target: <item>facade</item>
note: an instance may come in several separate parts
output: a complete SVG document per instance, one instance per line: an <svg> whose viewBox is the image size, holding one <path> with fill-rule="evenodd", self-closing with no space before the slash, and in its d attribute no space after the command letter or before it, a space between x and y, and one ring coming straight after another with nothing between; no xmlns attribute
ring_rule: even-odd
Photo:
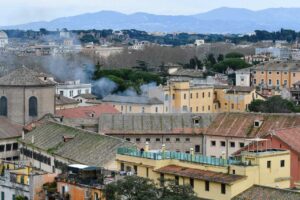
<svg viewBox="0 0 300 200"><path fill-rule="evenodd" d="M195 113L206 113L229 112L243 112L247 111L248 107L252 100L259 99L264 99L259 95L257 94L255 88L238 86L225 86L227 85L212 86L192 84L191 82L187 81L174 81L167 84L164 88L165 102L164 100L165 110L166 113L184 113L188 112Z"/></svg>
<svg viewBox="0 0 300 200"><path fill-rule="evenodd" d="M291 152L291 170L290 168L291 176L291 187L295 187L299 188L300 186L300 143L299 145L300 137L300 128L298 127L294 127L292 128L287 128L271 131L260 140L251 142L251 143L243 148L243 149L235 153L235 154L239 154L242 150L247 149L255 150L256 149L261 149L267 146L270 148L274 148L274 149L278 148L288 150Z"/></svg>
<svg viewBox="0 0 300 200"><path fill-rule="evenodd" d="M46 183L53 182L56 174L51 174L43 172L44 171L37 170L25 165L25 163L17 162L3 162L2 160L1 167L1 171L3 172L0 177L0 185L1 199L15 199L18 197L22 197L28 200L36 200L45 199L45 195L43 192L43 185Z"/></svg>
<svg viewBox="0 0 300 200"><path fill-rule="evenodd" d="M8 45L8 37L6 33L2 31L0 31L0 48L3 48Z"/></svg>
<svg viewBox="0 0 300 200"><path fill-rule="evenodd" d="M294 83L292 88L290 88L290 92L291 98L298 106L300 102L300 81L298 81Z"/></svg>
<svg viewBox="0 0 300 200"><path fill-rule="evenodd" d="M120 171L130 171L138 176L142 177L149 178L158 184L165 184L164 181L169 179L174 180L178 184L188 184L192 187L199 198L221 200L229 200L255 185L259 185L277 188L288 188L290 179L290 154L287 150L266 149L263 151L244 151L238 160L227 160L207 157L198 155L170 152L162 150L160 151L148 151L142 152L131 149L119 148L117 156L117 162Z"/></svg>
<svg viewBox="0 0 300 200"><path fill-rule="evenodd" d="M244 69L243 69L235 71L236 79L236 86L240 86L249 87L251 86L251 76L250 69L248 68Z"/></svg>
<svg viewBox="0 0 300 200"><path fill-rule="evenodd" d="M115 170L115 152L118 147L134 147L134 144L121 139L97 134L89 131L72 127L56 122L56 119L50 116L47 116L40 120L30 124L25 127L26 133L23 139L19 140L20 150L20 159L30 162L31 166L44 171L52 173L56 172L60 173L67 165L75 163L105 168Z"/></svg>
<svg viewBox="0 0 300 200"><path fill-rule="evenodd" d="M291 50L289 48L279 47L270 47L268 48L256 48L255 50L255 54L258 55L268 55L273 58L277 58L281 60L286 60L290 58L291 58Z"/></svg>
<svg viewBox="0 0 300 200"><path fill-rule="evenodd" d="M81 94L73 97L78 103L79 106L89 106L92 105L86 102L91 101L97 100L95 99L98 98L94 95L87 93L85 94Z"/></svg>
<svg viewBox="0 0 300 200"><path fill-rule="evenodd" d="M69 98L72 98L78 95L83 94L91 94L91 84L80 83L80 80L76 80L74 81L67 81L63 83L59 83L56 88L56 94L62 95Z"/></svg>
<svg viewBox="0 0 300 200"><path fill-rule="evenodd" d="M50 113L54 114L55 108L55 83L53 80L53 78L41 73L36 72L25 67L20 67L8 74L0 78L0 90L2 91L0 97L0 116L3 116L14 122L25 125L27 123L40 118L44 115Z"/></svg>
<svg viewBox="0 0 300 200"><path fill-rule="evenodd" d="M150 98L145 96L126 96L112 95L108 95L101 100L105 104L111 105L117 109L120 112L125 114L130 113L164 113L164 104L162 101L155 97L154 98Z"/></svg>
<svg viewBox="0 0 300 200"><path fill-rule="evenodd" d="M267 87L276 88L289 88L293 87L293 84L300 80L300 63L296 61L284 61L280 62L278 61L274 62L262 63L255 66L251 68L251 72L253 77L252 82L253 86Z"/></svg>
<svg viewBox="0 0 300 200"><path fill-rule="evenodd" d="M211 123L215 116L212 114L204 114L200 115L194 114L121 114L102 114L99 119L99 128L98 133L118 137L128 141L133 142L141 149L145 147L146 143L151 149L160 149L163 145L167 151L190 152L191 148L194 149L195 154L203 154L203 142L202 135L205 131L207 126Z"/></svg>

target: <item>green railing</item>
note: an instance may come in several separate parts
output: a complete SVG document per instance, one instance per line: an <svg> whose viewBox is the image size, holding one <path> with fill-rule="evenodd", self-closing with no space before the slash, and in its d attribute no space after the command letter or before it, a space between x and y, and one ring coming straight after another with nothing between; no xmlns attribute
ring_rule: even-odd
<svg viewBox="0 0 300 200"><path fill-rule="evenodd" d="M121 155L125 155L137 157L150 159L155 160L161 160L172 159L190 162L197 163L219 166L225 166L238 163L240 161L229 159L224 159L211 157L200 155L194 155L185 153L177 152L171 152L167 151L163 152L145 152L139 151L135 149L125 148L117 148L117 153Z"/></svg>

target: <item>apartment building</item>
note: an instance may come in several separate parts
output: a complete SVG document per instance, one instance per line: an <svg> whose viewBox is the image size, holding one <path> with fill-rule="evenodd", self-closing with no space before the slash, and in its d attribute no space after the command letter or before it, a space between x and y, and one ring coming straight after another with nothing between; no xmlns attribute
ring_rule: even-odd
<svg viewBox="0 0 300 200"><path fill-rule="evenodd" d="M197 113L205 113L228 112L243 112L247 111L248 107L252 100L259 99L265 99L257 94L255 88L250 87L221 85L217 86L209 85L201 85L193 84L188 81L172 81L167 84L164 88L164 104L166 113L182 113L186 112Z"/></svg>
<svg viewBox="0 0 300 200"><path fill-rule="evenodd" d="M290 181L290 152L286 150L274 149L266 149L259 151L244 151L239 158L232 160L228 160L224 159L207 157L199 155L194 155L192 151L190 154L164 151L164 149L158 150L150 150L142 152L137 150L125 148L119 148L117 154L116 160L120 171L129 171L141 177L149 178L158 184L163 185L165 180L174 180L178 184L188 184L192 187L199 198L221 200L229 200L255 185L265 186L275 188L288 188Z"/></svg>
<svg viewBox="0 0 300 200"><path fill-rule="evenodd" d="M273 61L275 62L262 63L255 66L251 68L252 80L252 85L255 86L279 88L289 88L293 87L293 84L300 80L300 62L294 61Z"/></svg>

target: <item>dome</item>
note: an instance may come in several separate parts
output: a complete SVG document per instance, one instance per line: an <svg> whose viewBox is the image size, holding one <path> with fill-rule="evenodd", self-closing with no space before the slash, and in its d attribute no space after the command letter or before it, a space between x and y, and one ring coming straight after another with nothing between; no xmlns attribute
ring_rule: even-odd
<svg viewBox="0 0 300 200"><path fill-rule="evenodd" d="M6 33L2 31L0 31L0 39L8 39L8 37Z"/></svg>

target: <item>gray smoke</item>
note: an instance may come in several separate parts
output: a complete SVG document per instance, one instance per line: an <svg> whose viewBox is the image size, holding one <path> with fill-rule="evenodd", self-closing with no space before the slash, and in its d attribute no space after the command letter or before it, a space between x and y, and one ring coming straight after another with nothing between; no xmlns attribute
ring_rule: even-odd
<svg viewBox="0 0 300 200"><path fill-rule="evenodd" d="M107 78L101 78L93 83L93 93L97 95L98 97L102 98L108 95L113 93L118 87L118 85L114 82Z"/></svg>

